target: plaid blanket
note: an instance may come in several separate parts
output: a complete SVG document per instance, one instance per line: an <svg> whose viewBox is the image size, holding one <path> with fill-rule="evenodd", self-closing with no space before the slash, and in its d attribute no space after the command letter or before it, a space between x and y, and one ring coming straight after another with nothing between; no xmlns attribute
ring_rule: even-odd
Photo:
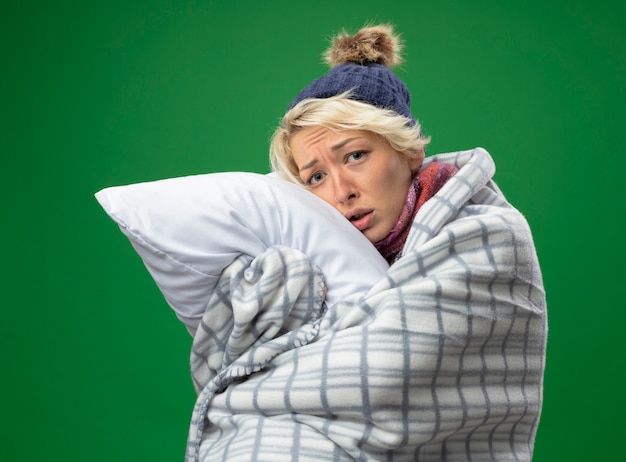
<svg viewBox="0 0 626 462"><path fill-rule="evenodd" d="M461 170L419 210L401 257L367 294L356 294L328 307L324 303L324 277L306 256L291 248L273 247L257 258L241 257L225 271L196 335L191 354L192 373L198 396L191 421L187 451L187 461L252 461L388 460L393 461L530 460L541 408L547 326L545 294L531 233L523 216L509 204L491 179L496 167L486 150L477 149L428 157L427 162L453 162Z"/></svg>

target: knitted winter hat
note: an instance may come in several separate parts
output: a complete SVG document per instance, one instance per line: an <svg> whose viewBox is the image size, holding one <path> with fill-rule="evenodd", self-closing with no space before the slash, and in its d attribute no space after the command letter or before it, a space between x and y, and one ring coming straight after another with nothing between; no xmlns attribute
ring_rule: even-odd
<svg viewBox="0 0 626 462"><path fill-rule="evenodd" d="M383 109L390 109L416 123L410 109L410 93L405 85L389 68L401 62L400 51L402 47L390 24L361 28L353 37L343 33L335 38L331 47L325 54L325 61L331 66L331 70L325 75L315 80L302 90L290 104L289 110L305 98L328 98L350 90L353 99L364 102Z"/></svg>

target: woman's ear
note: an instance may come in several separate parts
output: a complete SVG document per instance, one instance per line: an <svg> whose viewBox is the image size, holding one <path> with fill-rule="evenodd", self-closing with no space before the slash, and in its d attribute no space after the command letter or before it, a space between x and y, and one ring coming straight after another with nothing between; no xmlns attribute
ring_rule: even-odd
<svg viewBox="0 0 626 462"><path fill-rule="evenodd" d="M425 152L423 148L422 148L417 152L415 157L409 157L409 164L411 171L414 177L417 173L418 173L422 165L425 156Z"/></svg>

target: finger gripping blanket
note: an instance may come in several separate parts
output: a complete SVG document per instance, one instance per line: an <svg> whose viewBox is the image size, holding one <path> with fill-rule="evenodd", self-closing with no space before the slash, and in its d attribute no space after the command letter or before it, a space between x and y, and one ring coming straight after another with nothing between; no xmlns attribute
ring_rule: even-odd
<svg viewBox="0 0 626 462"><path fill-rule="evenodd" d="M327 307L324 303L324 277L305 255L291 248L273 247L257 258L241 257L224 272L196 335L191 356L192 372L198 396L190 426L187 461L251 461L390 460L395 461L530 460L542 402L542 387L547 327L544 289L531 235L524 217L506 201L491 178L495 170L491 158L483 149L432 156L427 161L451 162L461 170L418 211L402 256L367 294L356 294Z"/></svg>

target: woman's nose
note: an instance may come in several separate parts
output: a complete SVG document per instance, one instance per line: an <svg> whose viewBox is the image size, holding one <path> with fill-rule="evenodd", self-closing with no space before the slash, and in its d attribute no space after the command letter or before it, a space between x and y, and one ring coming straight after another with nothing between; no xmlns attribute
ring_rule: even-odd
<svg viewBox="0 0 626 462"><path fill-rule="evenodd" d="M347 202L352 199L358 197L358 193L352 181L344 175L339 174L334 176L333 175L334 197L335 201L342 204Z"/></svg>

